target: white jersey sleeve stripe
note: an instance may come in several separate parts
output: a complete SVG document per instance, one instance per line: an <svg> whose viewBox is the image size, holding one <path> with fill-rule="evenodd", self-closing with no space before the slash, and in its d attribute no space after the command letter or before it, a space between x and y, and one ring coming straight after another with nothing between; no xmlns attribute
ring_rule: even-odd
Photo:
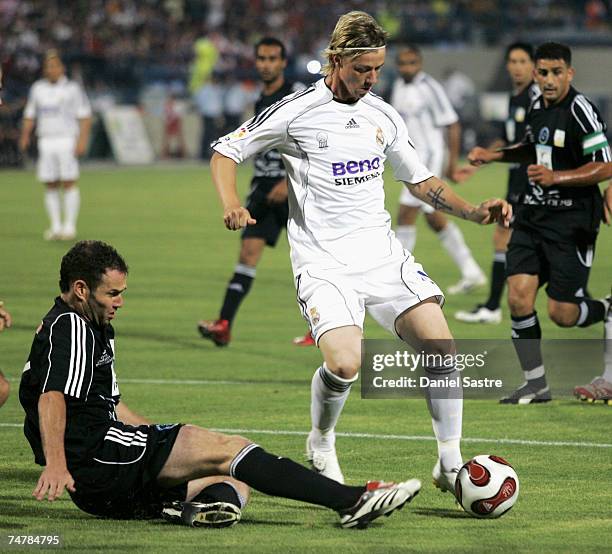
<svg viewBox="0 0 612 554"><path fill-rule="evenodd" d="M603 129L602 123L598 120L597 116L589 102L581 95L577 95L571 107L572 113L585 133L590 133L594 131L599 131Z"/></svg>

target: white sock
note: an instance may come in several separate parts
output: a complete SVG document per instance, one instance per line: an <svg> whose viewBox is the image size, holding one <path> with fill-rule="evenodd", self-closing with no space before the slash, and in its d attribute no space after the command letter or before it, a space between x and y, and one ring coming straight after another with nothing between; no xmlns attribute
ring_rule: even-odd
<svg viewBox="0 0 612 554"><path fill-rule="evenodd" d="M460 443L462 428L462 418L463 398L441 398L445 393L445 388L431 388L427 389L427 403L432 419L432 424L438 445L438 454L443 471L449 471L463 464L460 448ZM427 376L433 378L447 377L451 379L460 378L460 373L456 371L449 373L427 372ZM449 396L453 396L454 387L446 390Z"/></svg>
<svg viewBox="0 0 612 554"><path fill-rule="evenodd" d="M416 243L417 233L417 229L415 225L399 225L395 230L396 236L402 245L404 249L408 250L409 252L413 252Z"/></svg>
<svg viewBox="0 0 612 554"><path fill-rule="evenodd" d="M439 239L447 252L460 270L462 277L467 278L478 276L482 274L482 270L474 259L470 250L466 243L462 233L458 226L453 222L448 222L445 228L441 231L437 233Z"/></svg>
<svg viewBox="0 0 612 554"><path fill-rule="evenodd" d="M612 317L608 317L605 321L604 326L605 331L604 332L605 343L604 348L604 372L602 376L605 380L612 383Z"/></svg>
<svg viewBox="0 0 612 554"><path fill-rule="evenodd" d="M80 205L80 192L78 187L75 185L64 191L63 199L64 205L64 230L68 232L76 232L76 226Z"/></svg>
<svg viewBox="0 0 612 554"><path fill-rule="evenodd" d="M57 188L51 189L47 188L45 191L44 203L50 222L52 233L59 233L61 230L61 210L59 190Z"/></svg>
<svg viewBox="0 0 612 554"><path fill-rule="evenodd" d="M349 395L351 386L358 378L358 373L353 379L344 379L334 374L323 364L314 374L311 386L311 411L312 429L310 435L312 446L319 450L330 450L334 449L335 439L334 429L344 405Z"/></svg>

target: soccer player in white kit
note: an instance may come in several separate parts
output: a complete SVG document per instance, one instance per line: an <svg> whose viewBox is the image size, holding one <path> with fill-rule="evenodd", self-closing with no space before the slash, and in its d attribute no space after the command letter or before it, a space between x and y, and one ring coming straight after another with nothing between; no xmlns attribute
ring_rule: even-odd
<svg viewBox="0 0 612 554"><path fill-rule="evenodd" d="M442 87L433 77L423 71L422 55L417 45L407 44L399 47L397 57L399 76L393 84L390 102L404 120L420 160L438 177L446 176L456 182L464 181L473 172L473 168L459 168L457 164L460 150L461 128L457 114ZM468 291L475 287L486 283L486 277L474 258L458 226L448 220L445 215L411 193L407 187L401 192L396 235L406 250L413 252L417 235L416 220L420 210L424 213L428 225L437 235L442 245L462 273L460 281L446 289L450 295ZM445 143L445 131L448 139L448 149ZM448 160L445 155L448 150Z"/></svg>
<svg viewBox="0 0 612 554"><path fill-rule="evenodd" d="M391 163L396 179L405 182L418 197L428 200L434 207L478 223L509 220L512 210L504 200L491 200L475 207L454 194L451 189L421 164L401 117L391 106L370 92L385 61L385 33L371 16L363 12L351 12L340 17L326 51L325 77L303 91L287 96L212 145L211 173L223 205L225 226L233 231L256 222L242 205L236 191L236 165L262 149L278 148L286 168L289 185L289 210L288 231L298 302L325 360L313 376L311 404L312 429L307 440L307 454L315 469L340 482L344 480L336 455L334 429L351 387L358 377L365 310L394 335L427 353L448 354L453 340L441 310L444 295L410 253L404 250L392 231L390 214L384 209L383 169L385 160ZM463 400L427 398L440 453L433 477L442 489L453 490L456 473L462 462L460 447ZM426 368L431 374L454 372L454 368Z"/></svg>
<svg viewBox="0 0 612 554"><path fill-rule="evenodd" d="M35 82L31 88L25 109L19 148L25 152L29 147L32 131L35 124L38 143L37 178L46 185L45 198L45 206L50 222L50 226L43 235L46 240L73 240L76 236L76 226L80 204L80 192L76 183L79 176L78 157L85 153L88 145L91 122L91 109L89 101L79 84L65 77L65 68L56 50L49 50L45 56L44 63L44 78ZM63 206L64 218L62 222L62 205L59 186L63 186Z"/></svg>

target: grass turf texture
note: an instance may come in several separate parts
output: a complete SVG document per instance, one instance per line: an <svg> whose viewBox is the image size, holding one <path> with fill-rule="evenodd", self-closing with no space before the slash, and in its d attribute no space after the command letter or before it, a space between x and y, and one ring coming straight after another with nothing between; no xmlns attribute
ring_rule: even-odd
<svg viewBox="0 0 612 554"><path fill-rule="evenodd" d="M188 551L198 549L244 551L438 552L525 551L571 552L600 550L612 530L610 464L612 448L499 443L464 442L464 457L493 452L510 460L521 479L521 496L516 506L500 520L486 521L468 518L447 494L440 494L429 482L436 453L435 440L338 438L340 461L351 484L374 478L396 479L419 477L424 487L417 499L401 512L363 532L340 530L333 512L255 493L240 525L219 531L192 530L158 522L118 522L97 520L79 511L65 495L53 504L37 502L30 497L40 471L19 428L5 425L22 421L17 396L18 379L36 326L57 293L59 260L70 245L41 241L47 223L42 204L42 189L31 172L0 172L0 235L2 239L0 294L14 317L14 328L0 335L0 367L12 381L13 393L0 414L0 551L8 534L62 534L64 548L75 551ZM305 433L309 426L309 381L321 358L316 348L293 348L290 339L306 330L296 305L285 237L274 250L266 249L253 289L237 318L230 347L222 350L200 339L194 327L198 318L215 318L237 257L239 236L223 229L220 208L206 167L161 167L132 169L84 169L81 182L82 198L79 238L99 238L114 244L130 263L129 291L117 321L117 371L126 404L157 422L185 421L215 428L295 431L297 435L248 434L268 450L302 461ZM465 401L464 436L473 438L610 443L611 408L585 405L566 399L539 406L498 406L494 401ZM431 423L423 401L361 400L356 389L348 402L337 431L431 437ZM459 279L459 274L421 218L415 255L443 288ZM466 296L448 297L445 309L451 328L457 338L508 338L508 312L500 326L465 325L453 320L452 314L485 299L485 288ZM611 229L602 228L589 288L596 297L607 293L612 272ZM504 194L504 167L485 168L458 191L473 201ZM480 265L488 272L492 256L491 229L459 221ZM537 302L544 338L601 338L601 324L587 329L558 329L547 319L544 291ZM130 379L241 380L244 384L136 384ZM399 186L387 175L388 206L394 216ZM370 338L389 338L368 318L365 333ZM251 168L240 169L240 189L245 193ZM584 367L584 383L599 373L602 367ZM517 383L522 381L517 362Z"/></svg>

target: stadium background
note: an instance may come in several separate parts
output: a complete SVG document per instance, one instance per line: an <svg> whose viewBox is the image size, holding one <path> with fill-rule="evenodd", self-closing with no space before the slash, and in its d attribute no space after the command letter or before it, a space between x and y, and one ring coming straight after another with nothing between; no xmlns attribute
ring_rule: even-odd
<svg viewBox="0 0 612 554"><path fill-rule="evenodd" d="M252 43L264 33L279 36L289 44L292 76L308 82L307 62L317 58L338 14L353 8L369 10L394 34L394 40L407 39L424 45L426 70L443 80L446 70L457 69L475 85L462 114L468 123L464 147L495 132L496 126L481 116L497 115L508 85L502 67L503 47L512 40L564 40L574 48L578 88L593 98L610 119L610 2L488 1L322 2L75 1L71 2L0 0L0 55L5 73L4 106L0 107L0 164L13 167L0 171L0 293L14 317L14 328L0 336L0 369L10 378L14 393L0 413L0 551L8 534L62 534L63 545L75 551L157 551L225 548L240 551L455 552L506 551L577 552L601 550L610 544L610 408L583 405L567 397L542 406L501 407L491 401L466 401L464 456L490 452L507 457L517 468L522 488L518 505L501 520L489 522L470 519L428 484L436 447L423 401L364 401L354 390L340 424L340 458L351 483L378 477L397 479L413 474L424 481L423 494L400 515L363 533L347 533L333 526L333 513L255 494L240 526L223 532L205 533L152 522L101 522L78 511L65 496L52 506L29 497L39 473L19 428L21 414L15 390L33 332L55 295L59 260L69 245L41 241L45 221L40 185L36 184L30 156L24 161L12 147L28 87L39 74L41 54L50 46L61 49L72 77L82 80L99 114L113 105L136 105L156 154L152 166L121 167L114 161L102 120L96 127L81 179L83 202L78 237L108 240L126 256L131 269L126 305L116 322L119 375L126 403L156 421L185 421L244 433L271 450L303 461L303 444L308 426L309 380L320 359L316 349L294 349L289 340L305 330L296 305L285 240L273 251L266 251L254 289L237 318L234 341L228 349L217 349L197 337L195 321L214 315L237 255L238 235L225 231L206 164L198 161L200 118L194 101L194 45L204 38L218 51L217 63L199 68L227 86L237 85L252 99L255 77L252 68ZM470 326L451 320L454 310L470 308L485 293L449 298L445 310L454 334L461 338L508 338L509 332L507 309L501 326ZM458 279L431 233L420 227L416 255L443 288ZM181 115L189 160L163 160L164 107L169 96ZM473 201L504 193L505 169L497 165L481 171L459 191ZM612 268L611 230L602 228L590 285L596 296L608 293ZM487 269L491 256L491 230L459 222L480 264ZM542 325L545 338L600 338L602 328L556 329L544 315ZM388 207L395 214L400 186L387 177ZM251 170L248 164L240 171L240 193L245 194ZM367 336L386 339L385 333L367 320ZM383 72L388 84L394 73L392 54ZM602 368L583 367L585 383ZM542 297L537 311L547 313Z"/></svg>

